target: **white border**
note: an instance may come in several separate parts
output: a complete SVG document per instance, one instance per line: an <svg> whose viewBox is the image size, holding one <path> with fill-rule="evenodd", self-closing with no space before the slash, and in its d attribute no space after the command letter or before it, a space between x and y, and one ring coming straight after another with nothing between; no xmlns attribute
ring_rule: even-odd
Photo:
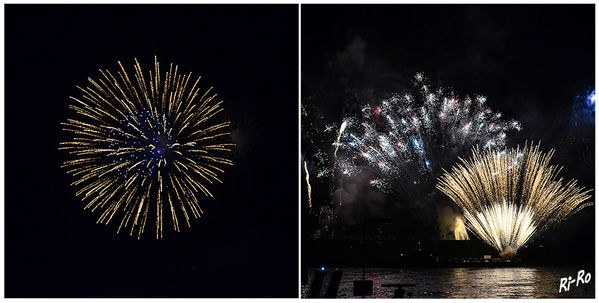
<svg viewBox="0 0 599 303"><path fill-rule="evenodd" d="M322 1L316 0L177 0L173 1L157 0L125 0L121 1L117 0L35 0L31 1L21 0L3 0L3 4L100 4L300 4L375 4L470 4L593 4L597 2L596 0L577 0L569 2L566 0L533 0L517 1L513 0L509 1L495 0L491 1L485 0L384 0L377 0L373 1L361 0L326 0Z"/></svg>
<svg viewBox="0 0 599 303"><path fill-rule="evenodd" d="M554 0L528 0L524 2L506 1L463 0L459 1L429 0L416 1L386 0L378 0L374 2L350 0L328 0L324 1L310 0L249 0L245 1L241 0L204 1L198 0L181 0L170 2L155 0L128 0L124 1L112 0L79 1L75 0L42 0L30 1L4 0L3 4L298 4L298 119L298 161L297 165L298 175L297 181L298 203L298 299L198 299L202 301L233 302L239 301L248 302L255 302L274 301L279 302L300 301L301 289L301 168L301 120L301 4L308 4L482 4L560 4L566 2ZM0 77L0 91L1 95L0 108L0 200L0 233L3 240L4 238L5 166L4 140L5 136L4 103L5 93L4 89L5 79L5 69ZM4 298L4 241L0 241L0 253L2 274L0 278L0 291ZM1 38L0 63L4 67L5 59L4 52L5 48L4 39L4 22L1 22ZM599 61L597 57L597 39L595 39L595 82L597 78L597 70L599 70ZM579 0L568 4L596 4L596 0ZM123 302L129 299L93 299L100 301ZM597 188L597 171L599 171L599 164L595 161L595 192ZM153 302L167 302L186 299L152 299ZM43 302L64 302L64 299L43 299ZM20 299L19 302L37 302L41 299ZM595 160L599 152L597 148L597 140L598 136L596 131L595 138L596 142L595 151ZM378 299L377 302L397 302L392 299ZM489 299L485 302L499 302L505 299ZM417 299L422 302L430 302L436 299ZM599 27L595 21L595 34L599 33ZM595 5L595 18L599 11L599 7ZM0 11L4 18L4 6L1 6ZM88 300L92 299L69 299L69 301ZM597 218L597 209L599 205L595 205L595 218ZM599 230L595 223L595 238ZM595 247L595 264L597 264L597 252ZM347 301L353 301L359 299L343 299ZM549 299L541 299L537 302L545 301ZM478 299L465 299L469 300L480 300Z"/></svg>
<svg viewBox="0 0 599 303"><path fill-rule="evenodd" d="M302 97L301 82L302 84L301 77L302 76L301 65L301 5L298 5L298 122L298 161L297 165L298 173L298 180L297 178L298 186L298 232L298 298L301 298L302 289L301 288L301 274L302 276L301 268L301 264L302 260L301 255L301 221L302 217L301 210L301 194L302 190L301 181L301 135L301 103Z"/></svg>

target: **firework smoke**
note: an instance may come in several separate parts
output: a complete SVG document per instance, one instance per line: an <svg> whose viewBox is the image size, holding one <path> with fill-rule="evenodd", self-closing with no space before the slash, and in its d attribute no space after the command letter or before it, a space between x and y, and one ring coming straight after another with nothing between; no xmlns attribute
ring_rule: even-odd
<svg viewBox="0 0 599 303"><path fill-rule="evenodd" d="M149 217L155 218L155 230L157 239L163 236L164 219L170 217L173 229L179 231L181 216L190 227L190 219L199 217L202 212L196 193L200 192L207 196L213 197L206 185L220 181L218 174L223 173L221 166L233 163L222 156L234 145L227 142L229 122L212 122L222 110L221 102L211 103L217 95L210 95L211 88L201 94L198 86L199 76L188 91L191 74L179 74L178 67L171 64L166 74L161 74L159 63L155 58L154 68L144 76L140 65L135 59L134 75L129 75L119 61L120 70L116 77L108 70L100 70L102 77L97 81L89 78L90 87L77 87L83 93L81 98L70 97L74 102L69 107L74 115L63 124L68 140L60 143L60 150L68 151L68 158L62 166L77 180L71 184L80 188L75 194L88 204L84 208L102 212L97 223L108 223L116 216L122 217L118 230L129 228L132 236L137 228L137 238L141 236Z"/></svg>
<svg viewBox="0 0 599 303"><path fill-rule="evenodd" d="M455 220L454 236L456 240L469 240L469 236L468 235L467 230L462 220L458 215Z"/></svg>
<svg viewBox="0 0 599 303"><path fill-rule="evenodd" d="M465 227L460 214L455 211L452 207L446 206L441 208L439 212L438 219L440 234L440 239L463 240L468 240L469 238Z"/></svg>
<svg viewBox="0 0 599 303"><path fill-rule="evenodd" d="M556 179L562 168L548 165L554 153L553 149L544 155L539 149L539 145L533 146L532 144L505 151L495 150L481 151L478 147L473 149L473 156L468 160L463 160L439 178L437 188L447 195L463 211L468 229L497 250L504 256L514 256L520 247L549 228L558 224L583 208L593 204L585 201L590 198L589 191L576 186L576 181L572 180L564 184L563 178Z"/></svg>

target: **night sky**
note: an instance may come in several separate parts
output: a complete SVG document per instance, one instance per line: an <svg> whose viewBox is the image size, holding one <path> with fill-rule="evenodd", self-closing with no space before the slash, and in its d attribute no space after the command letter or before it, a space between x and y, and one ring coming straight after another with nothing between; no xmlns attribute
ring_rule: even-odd
<svg viewBox="0 0 599 303"><path fill-rule="evenodd" d="M297 297L298 258L297 167L298 25L296 5L133 5L6 5L6 20L6 97L5 296L11 297ZM67 97L79 95L74 85L87 85L87 77L99 78L98 68L117 70L117 59L132 71L133 57L137 58L145 69L152 67L155 54L163 65L173 62L182 70L202 76L201 87L213 86L220 100L224 100L225 117L232 122L232 140L237 144L231 157L235 165L226 169L222 184L211 186L214 199L202 199L205 215L180 233L167 232L163 240L155 240L153 233L146 231L141 241L116 232L115 221L108 226L95 224L98 215L85 210L69 184L72 180L60 167L65 155L58 151L58 143L63 137L59 123L67 118Z"/></svg>
<svg viewBox="0 0 599 303"><path fill-rule="evenodd" d="M508 147L532 141L541 143L544 150L557 149L552 163L565 165L562 175L567 179L576 178L581 186L594 189L594 123L580 123L572 118L572 107L575 97L593 89L595 84L595 26L594 5L302 5L302 103L310 108L313 116L322 116L325 121L339 125L344 117L356 114L364 104L379 100L410 86L416 72L423 72L432 84L453 88L458 94L485 95L490 108L503 113L503 119L516 119L522 123L523 130L508 137ZM556 257L594 263L594 206L583 210L558 228L547 231L540 241L554 245ZM303 198L302 239L309 239L315 225L314 216L307 215L307 201ZM424 214L408 213L398 221L420 215L435 222L439 208L423 206ZM302 155L310 157L308 137L315 135L302 132ZM431 226L424 226L423 237L433 237L438 234L436 222ZM326 200L326 195L313 197L317 204Z"/></svg>

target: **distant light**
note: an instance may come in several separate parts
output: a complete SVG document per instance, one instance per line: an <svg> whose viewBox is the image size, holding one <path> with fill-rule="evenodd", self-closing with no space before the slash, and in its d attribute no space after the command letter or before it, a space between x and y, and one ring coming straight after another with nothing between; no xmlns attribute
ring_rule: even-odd
<svg viewBox="0 0 599 303"><path fill-rule="evenodd" d="M325 267L321 267L320 271L321 269L321 271L325 271Z"/></svg>
<svg viewBox="0 0 599 303"><path fill-rule="evenodd" d="M159 150L158 148L157 153L160 154L161 152L160 148Z"/></svg>
<svg viewBox="0 0 599 303"><path fill-rule="evenodd" d="M432 258L432 253L430 255Z"/></svg>
<svg viewBox="0 0 599 303"><path fill-rule="evenodd" d="M596 96L595 94L595 90L594 90L587 96L586 101L587 105L590 106L594 107L595 103Z"/></svg>

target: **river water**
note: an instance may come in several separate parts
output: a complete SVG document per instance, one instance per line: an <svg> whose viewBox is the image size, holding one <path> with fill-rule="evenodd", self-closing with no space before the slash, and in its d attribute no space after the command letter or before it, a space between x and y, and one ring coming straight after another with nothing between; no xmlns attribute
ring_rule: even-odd
<svg viewBox="0 0 599 303"><path fill-rule="evenodd" d="M373 280L373 296L368 298L393 298L395 288L380 287L382 284L401 283L417 284L416 286L405 288L406 292L412 292L414 298L550 298L573 297L595 297L593 267L587 268L568 268L512 267L510 268L425 268L403 269L366 269L366 280ZM362 268L341 268L343 273L337 296L341 298L353 298L353 280L362 280ZM564 277L571 277L575 280L580 269L591 273L591 281L587 284L572 284L568 292L559 293L560 279ZM332 270L327 270L327 274L324 280L321 295L323 295L330 279ZM309 269L308 274L308 281L312 281L316 269ZM302 297L306 296L309 285L302 285Z"/></svg>

